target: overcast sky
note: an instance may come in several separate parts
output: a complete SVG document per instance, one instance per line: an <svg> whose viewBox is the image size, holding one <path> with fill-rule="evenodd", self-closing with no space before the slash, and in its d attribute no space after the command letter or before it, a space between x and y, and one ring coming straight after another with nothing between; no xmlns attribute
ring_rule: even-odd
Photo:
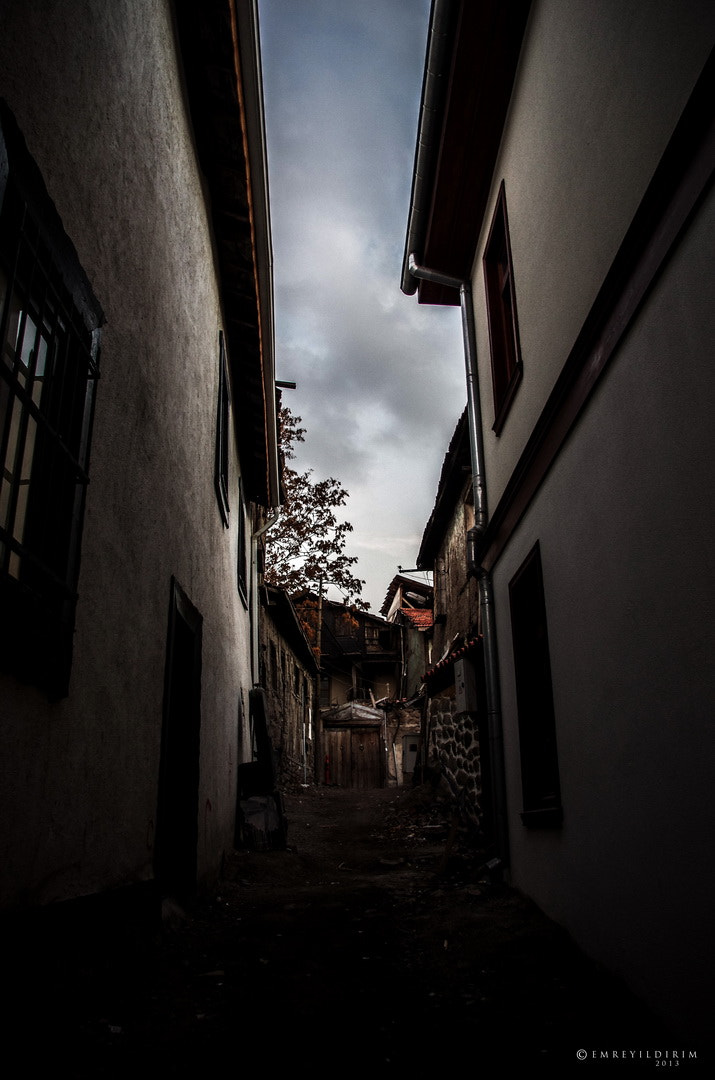
<svg viewBox="0 0 715 1080"><path fill-rule="evenodd" d="M334 475L351 493L343 515L354 527L347 552L358 557L357 573L367 582L362 595L377 613L398 566L414 568L422 533L433 506L443 457L466 399L459 309L422 306L400 292L400 285L430 0L259 0L274 260L277 379L297 382L297 390L284 390L284 401L307 427L306 442L298 446L297 469L313 468L317 479Z"/></svg>

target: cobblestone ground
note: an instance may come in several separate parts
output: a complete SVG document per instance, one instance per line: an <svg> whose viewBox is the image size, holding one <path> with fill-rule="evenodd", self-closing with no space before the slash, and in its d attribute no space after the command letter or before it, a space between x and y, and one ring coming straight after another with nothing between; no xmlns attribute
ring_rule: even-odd
<svg viewBox="0 0 715 1080"><path fill-rule="evenodd" d="M623 1075L656 1068L656 1060L642 1055L681 1046L622 986L588 962L563 932L516 892L490 879L479 852L454 827L450 806L428 789L368 791L306 788L287 796L288 850L235 852L227 862L222 884L188 911L169 911L160 932L105 944L88 953L64 952L28 957L27 969L13 974L13 1027L21 1042L21 1062L6 1076L45 1076L45 1061L60 1075L79 1077L197 1077L310 1071L313 1076L358 1075L429 1077L447 1072L494 1078L515 1067L520 1077L537 1070L551 1076ZM640 1056L603 1062L592 1054L599 1051L637 1051Z"/></svg>

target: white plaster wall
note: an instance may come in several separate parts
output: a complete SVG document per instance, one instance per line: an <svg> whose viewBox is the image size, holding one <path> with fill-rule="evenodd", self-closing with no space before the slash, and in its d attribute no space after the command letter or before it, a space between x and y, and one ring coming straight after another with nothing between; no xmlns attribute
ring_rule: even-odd
<svg viewBox="0 0 715 1080"><path fill-rule="evenodd" d="M496 504L576 338L659 161L715 39L715 5L706 0L534 0L474 267L473 281L490 507ZM489 342L486 320L482 258L501 180L505 182L524 375L499 438L495 436Z"/></svg>
<svg viewBox="0 0 715 1080"><path fill-rule="evenodd" d="M619 973L664 1016L695 1036L711 1032L714 887L712 854L715 782L712 741L715 637L712 547L715 446L712 365L713 306L711 280L715 199L712 195L676 252L494 572L501 669L513 879L592 954ZM521 787L507 584L537 539L541 545L564 813L563 828L553 831L526 830L520 823Z"/></svg>
<svg viewBox="0 0 715 1080"><path fill-rule="evenodd" d="M129 0L66 0L61 4L19 2L3 3L0 15L0 90L15 114L106 316L83 542L74 660L69 698L56 705L8 679L2 681L4 756L4 902L51 900L151 877L170 582L173 573L203 617L202 725L199 812L199 871L210 875L232 837L239 694L251 686L249 617L236 592L236 460L231 460L232 529L221 525L213 484L218 348L221 317L210 234L180 80L169 3L136 4Z"/></svg>

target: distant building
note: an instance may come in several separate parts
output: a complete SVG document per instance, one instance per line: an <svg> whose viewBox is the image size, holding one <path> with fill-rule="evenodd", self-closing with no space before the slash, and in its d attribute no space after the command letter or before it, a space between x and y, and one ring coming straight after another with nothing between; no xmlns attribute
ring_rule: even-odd
<svg viewBox="0 0 715 1080"><path fill-rule="evenodd" d="M444 617L444 639L471 626L480 641L495 845L512 882L567 928L582 948L624 979L683 1038L709 1037L712 1025L715 882L712 737L714 636L712 555L715 440L713 420L712 307L715 7L697 0L605 0L597 5L576 0L433 0L402 282L424 304L462 304L469 407L464 421L472 476L471 504L454 476L454 494L465 505L461 521L446 514L422 555L424 568L434 565L436 622ZM440 595L440 557L468 561L472 576L463 593ZM467 619L452 612L468 601Z"/></svg>
<svg viewBox="0 0 715 1080"><path fill-rule="evenodd" d="M421 691L421 677L431 660L433 623L433 587L428 583L399 574L395 576L389 586L380 612L388 621L402 628L401 654L403 667L401 684L398 696L409 700Z"/></svg>
<svg viewBox="0 0 715 1080"><path fill-rule="evenodd" d="M380 617L347 605L325 600L322 605L320 707L324 708L356 701L369 704L384 698L393 699L400 695L402 675L401 654L401 635L398 628Z"/></svg>
<svg viewBox="0 0 715 1080"><path fill-rule="evenodd" d="M319 725L316 734L318 750L316 780L344 787L372 788L402 781L401 767L398 776L393 766L387 767L388 737L385 706L396 702L402 683L402 629L382 618L348 605L306 595L295 599L296 605L304 621L315 629L310 634L320 655Z"/></svg>
<svg viewBox="0 0 715 1080"><path fill-rule="evenodd" d="M238 766L253 759L249 694L259 677L256 651L258 606L254 535L279 501L274 378L271 249L256 3L93 3L31 4L10 0L0 6L0 410L0 664L2 845L0 903L6 909L126 890L184 897L215 876L234 838Z"/></svg>

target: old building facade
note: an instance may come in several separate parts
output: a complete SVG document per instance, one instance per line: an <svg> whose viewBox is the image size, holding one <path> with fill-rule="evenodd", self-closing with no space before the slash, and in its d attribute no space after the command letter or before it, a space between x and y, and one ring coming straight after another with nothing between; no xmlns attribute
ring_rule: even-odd
<svg viewBox="0 0 715 1080"><path fill-rule="evenodd" d="M267 693L269 733L276 758L278 779L282 787L315 780L315 764L316 736L315 699L318 669L317 662L287 591L274 586L265 586L262 590L261 649L261 682Z"/></svg>
<svg viewBox="0 0 715 1080"><path fill-rule="evenodd" d="M431 661L422 672L422 689L426 699L423 726L424 766L441 774L461 807L464 818L478 831L487 850L493 843L488 782L488 760L481 760L480 741L486 742L482 649L477 582L469 556L468 532L474 527L474 516L467 414L466 409L458 422L443 463L434 507L424 532L417 560L418 566L432 572L434 580L434 622L432 637Z"/></svg>
<svg viewBox="0 0 715 1080"><path fill-rule="evenodd" d="M426 303L462 304L474 516L471 555L480 600L469 600L483 640L485 702L498 850L512 882L567 928L584 949L622 977L675 1029L694 1039L708 1031L712 998L712 799L712 565L713 489L712 362L713 128L712 124L714 11L707 3L550 2L468 3L434 0L401 288Z"/></svg>
<svg viewBox="0 0 715 1080"><path fill-rule="evenodd" d="M326 600L322 605L320 642L321 674L320 706L325 708L353 701L360 701L369 704L384 698L394 699L400 695L402 675L401 654L401 636L398 628L384 619L348 605Z"/></svg>
<svg viewBox="0 0 715 1080"><path fill-rule="evenodd" d="M266 512L279 501L276 442L270 237L256 4L106 1L32 5L11 1L0 9L0 267L3 361L0 377L2 668L0 679L2 802L1 904L12 909L147 885L157 893L184 895L215 875L234 838L237 766L253 758L248 695L258 675L251 645L257 612L254 535Z"/></svg>

